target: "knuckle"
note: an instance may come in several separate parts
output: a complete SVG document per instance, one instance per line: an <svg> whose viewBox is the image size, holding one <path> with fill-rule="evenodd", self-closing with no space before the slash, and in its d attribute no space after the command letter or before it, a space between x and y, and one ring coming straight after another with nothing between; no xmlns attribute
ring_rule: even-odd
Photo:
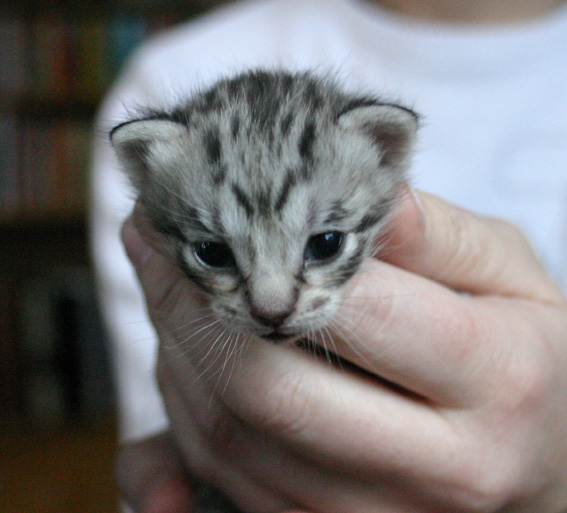
<svg viewBox="0 0 567 513"><path fill-rule="evenodd" d="M547 328L539 325L532 312L515 307L514 311L516 343L509 354L507 362L503 367L495 405L503 416L503 420L510 418L518 419L533 414L534 410L546 404L546 397L552 386L554 375L553 369L557 366L553 360L554 352L548 349L552 342L546 339Z"/></svg>
<svg viewBox="0 0 567 513"><path fill-rule="evenodd" d="M232 414L226 411L211 416L208 420L207 427L201 426L206 432L206 437L208 441L208 448L211 454L217 458L221 459L225 459L229 456L233 456L240 448L240 438L239 434L242 430L246 429L242 421Z"/></svg>
<svg viewBox="0 0 567 513"><path fill-rule="evenodd" d="M520 361L516 360L510 364L506 374L506 388L508 393L503 393L504 411L515 414L513 416L532 414L534 408L540 407L546 394L549 389L550 379L550 373L546 371L546 366L540 359L534 356L531 358L525 358Z"/></svg>
<svg viewBox="0 0 567 513"><path fill-rule="evenodd" d="M513 223L509 221L504 219L490 218L490 222L501 232L502 236L511 243L516 246L524 247L528 248L530 245L528 240L524 233L520 230L518 226Z"/></svg>
<svg viewBox="0 0 567 513"><path fill-rule="evenodd" d="M463 465L453 475L453 482L449 484L447 500L458 506L458 510L464 513L485 513L489 511L502 511L504 507L512 502L516 498L519 479L513 465L505 465L502 458L498 462L493 454L480 459L477 450L475 456L468 458L467 463Z"/></svg>
<svg viewBox="0 0 567 513"><path fill-rule="evenodd" d="M266 407L257 419L257 425L260 429L283 435L294 436L301 435L308 427L311 414L311 399L310 388L305 375L299 372L292 371L283 373L275 379L272 388L272 397L268 398Z"/></svg>

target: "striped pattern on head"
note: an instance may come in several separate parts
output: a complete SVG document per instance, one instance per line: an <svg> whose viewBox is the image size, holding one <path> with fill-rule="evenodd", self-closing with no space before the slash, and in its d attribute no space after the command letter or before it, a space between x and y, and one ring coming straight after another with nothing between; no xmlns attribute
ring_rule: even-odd
<svg viewBox="0 0 567 513"><path fill-rule="evenodd" d="M172 110L149 110L111 130L111 143L157 230L168 236L183 272L209 295L212 308L223 323L233 331L252 333L271 340L294 337L327 325L335 312L346 283L358 270L363 260L375 250L375 242L391 211L401 184L405 182L417 126L417 116L409 109L366 96L348 95L330 80L307 73L254 70L221 81Z"/></svg>

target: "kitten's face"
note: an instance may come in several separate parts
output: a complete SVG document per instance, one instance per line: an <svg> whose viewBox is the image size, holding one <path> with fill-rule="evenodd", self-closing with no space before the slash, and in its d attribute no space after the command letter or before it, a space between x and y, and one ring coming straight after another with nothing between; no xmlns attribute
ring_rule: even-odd
<svg viewBox="0 0 567 513"><path fill-rule="evenodd" d="M272 341L290 340L311 333L328 325L336 310L346 284L373 250L373 244L386 219L403 178L402 170L415 128L415 117L406 110L390 106L361 106L333 115L330 106L308 109L290 103L270 110L271 119L260 127L253 113L253 100L230 102L224 97L223 108L192 115L191 124L169 119L146 119L122 125L113 132L112 141L133 179L156 227L169 236L179 263L186 275L208 293L213 311L221 322L232 331L250 333Z"/></svg>

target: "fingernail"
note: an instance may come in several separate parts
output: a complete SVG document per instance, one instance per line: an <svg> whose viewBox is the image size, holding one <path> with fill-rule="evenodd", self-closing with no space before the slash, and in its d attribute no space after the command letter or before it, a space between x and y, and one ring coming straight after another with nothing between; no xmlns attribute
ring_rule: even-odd
<svg viewBox="0 0 567 513"><path fill-rule="evenodd" d="M134 266L137 269L141 268L147 261L150 255L153 250L144 240L136 228L131 218L130 218L123 224L121 235L127 256Z"/></svg>

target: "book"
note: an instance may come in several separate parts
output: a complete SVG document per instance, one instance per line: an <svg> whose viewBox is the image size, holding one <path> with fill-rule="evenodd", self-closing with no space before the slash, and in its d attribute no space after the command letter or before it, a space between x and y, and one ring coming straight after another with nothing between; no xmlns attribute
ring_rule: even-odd
<svg viewBox="0 0 567 513"><path fill-rule="evenodd" d="M25 89L26 35L25 27L23 21L15 17L7 17L5 18L0 18L0 94L8 97L12 97L18 94Z"/></svg>

